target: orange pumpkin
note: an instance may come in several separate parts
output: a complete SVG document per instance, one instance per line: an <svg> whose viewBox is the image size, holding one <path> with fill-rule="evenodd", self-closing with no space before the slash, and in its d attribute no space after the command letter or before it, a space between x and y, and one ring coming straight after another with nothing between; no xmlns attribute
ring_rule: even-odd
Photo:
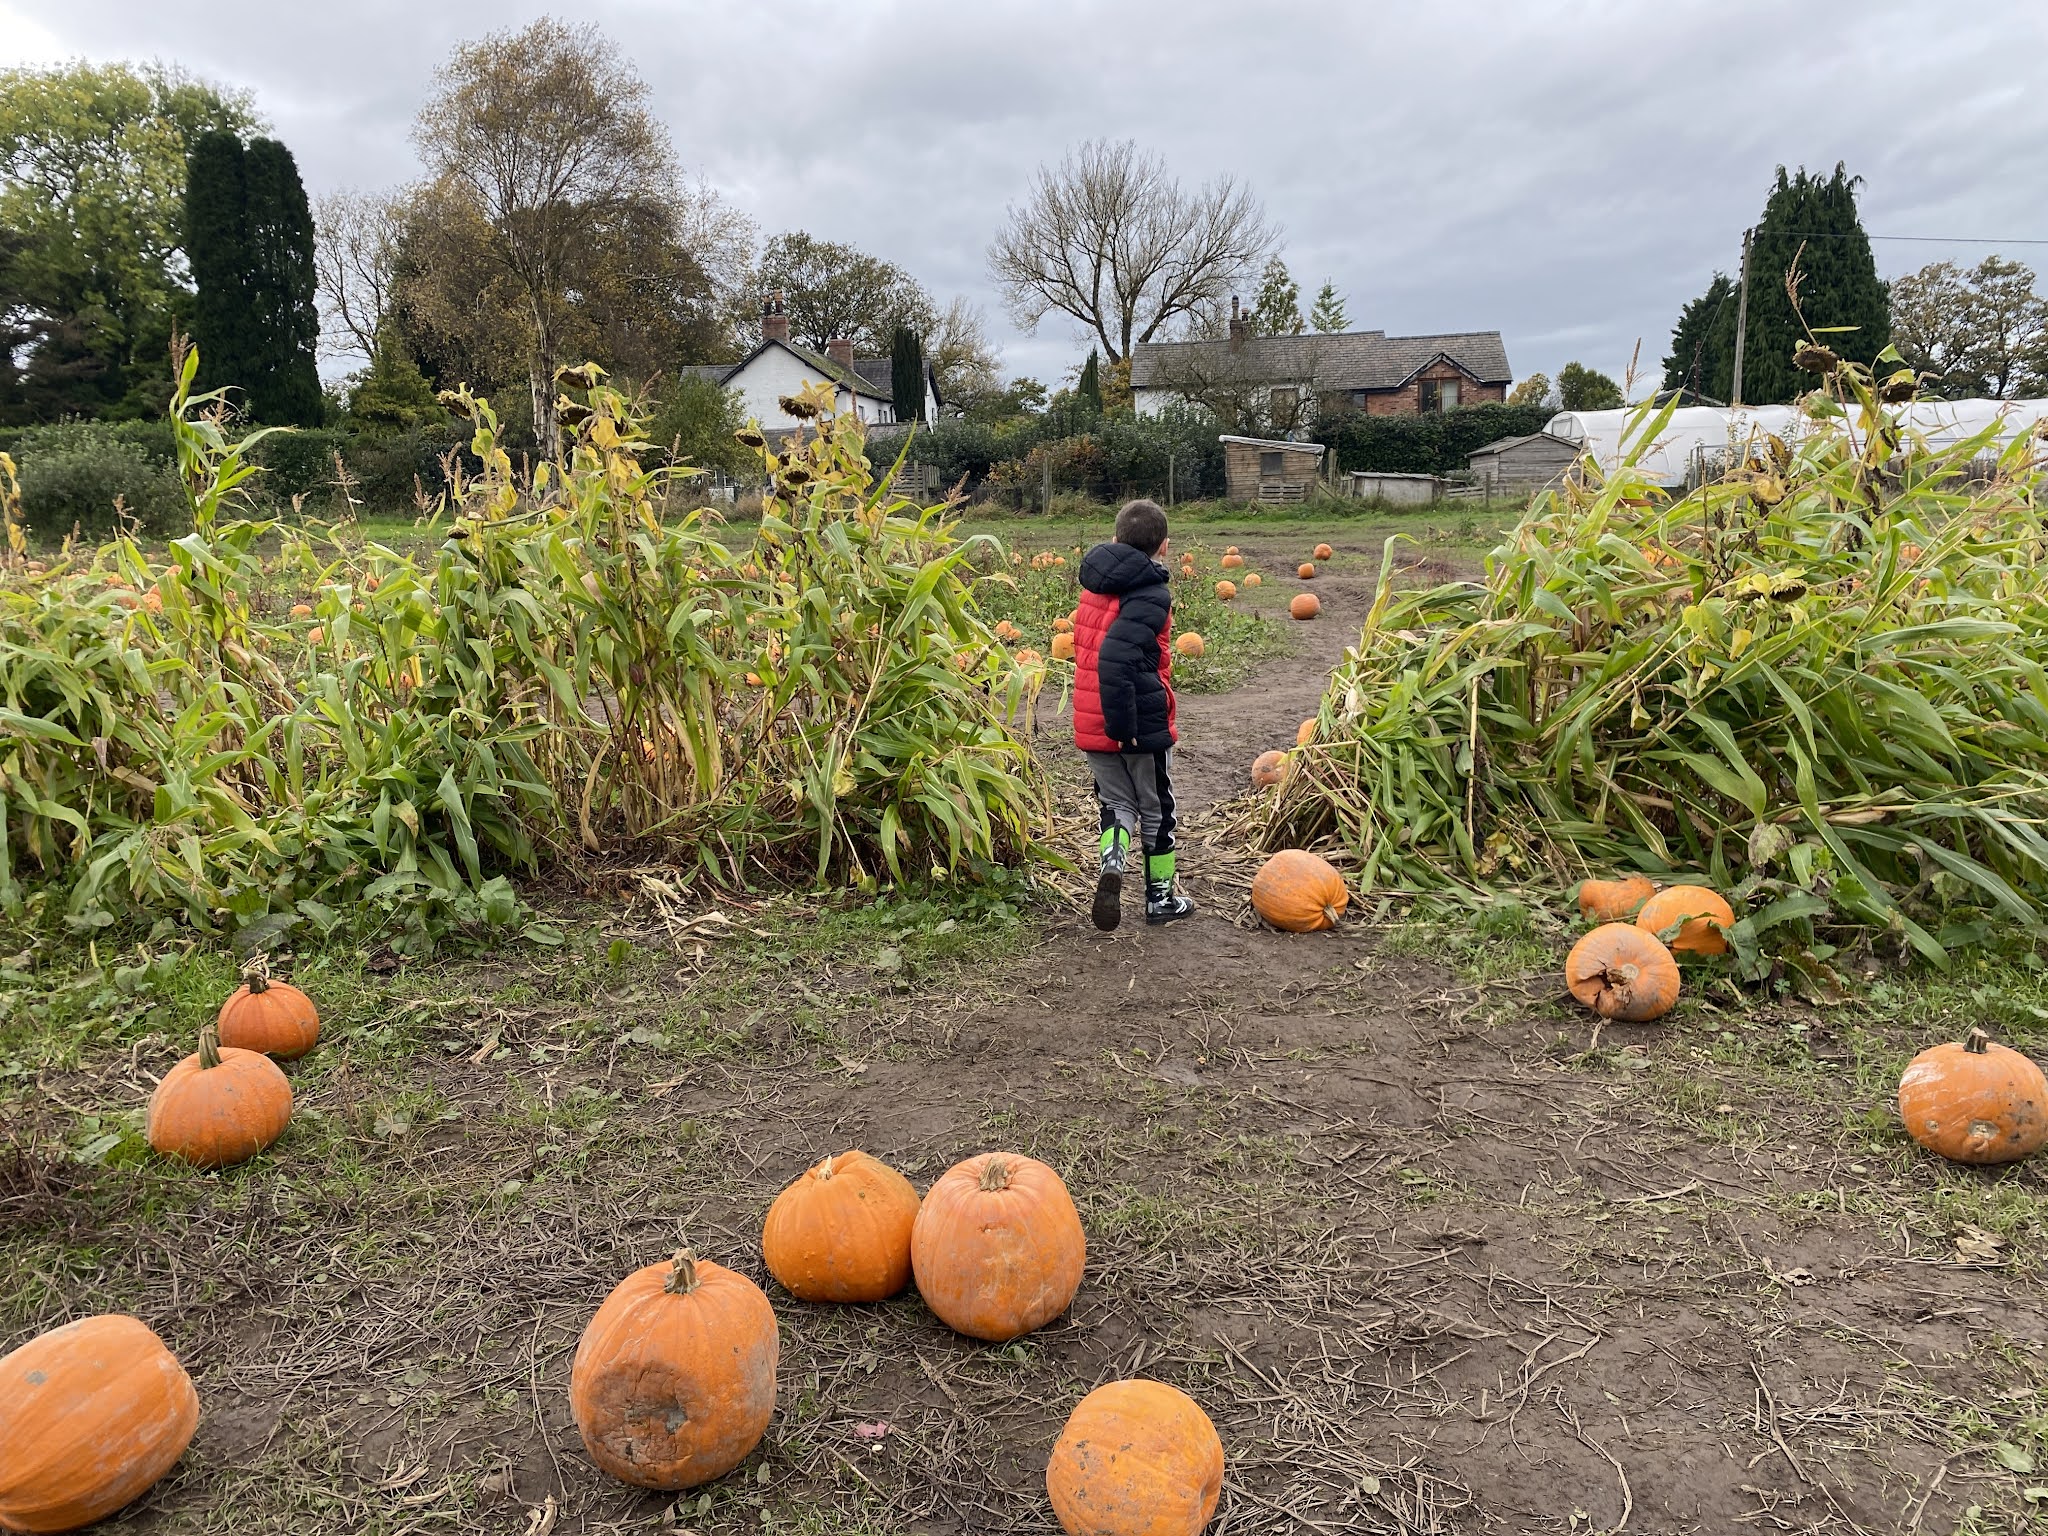
<svg viewBox="0 0 2048 1536"><path fill-rule="evenodd" d="M1635 919L1637 926L1660 936L1677 925L1676 935L1668 943L1673 952L1710 956L1724 954L1729 948L1725 930L1733 927L1736 920L1731 907L1718 893L1698 885L1676 885L1662 890L1644 902Z"/></svg>
<svg viewBox="0 0 2048 1536"><path fill-rule="evenodd" d="M1224 1449L1211 1419L1189 1396L1170 1386L1147 1380L1122 1380L1099 1386L1078 1403L1057 1441L1047 1467L1047 1490L1057 1518L1069 1536L1199 1536L1216 1509L1224 1473Z"/></svg>
<svg viewBox="0 0 2048 1536"><path fill-rule="evenodd" d="M316 1007L304 992L291 984L271 980L267 966L260 961L245 970L246 980L221 1007L217 1021L218 1041L224 1046L259 1051L276 1058L289 1060L304 1056L319 1040L320 1022Z"/></svg>
<svg viewBox="0 0 2048 1536"><path fill-rule="evenodd" d="M1348 904L1348 889L1338 871L1324 859L1305 850L1289 849L1271 856L1256 874L1251 889L1251 901L1259 916L1274 928L1290 932L1312 932L1334 927Z"/></svg>
<svg viewBox="0 0 2048 1536"><path fill-rule="evenodd" d="M1239 546L1232 545L1227 547L1226 554L1235 555L1240 553Z"/></svg>
<svg viewBox="0 0 2048 1536"><path fill-rule="evenodd" d="M1597 924L1631 921L1642 906L1656 891L1656 885L1643 875L1631 874L1616 880L1585 880L1579 888L1577 900L1582 919Z"/></svg>
<svg viewBox="0 0 2048 1536"><path fill-rule="evenodd" d="M1312 717L1302 721L1297 731L1296 744L1300 747L1306 747L1314 741L1317 731L1317 719Z"/></svg>
<svg viewBox="0 0 2048 1536"><path fill-rule="evenodd" d="M1318 617L1320 613L1320 602L1314 593L1304 592L1293 597L1289 608L1290 616L1297 620L1309 620Z"/></svg>
<svg viewBox="0 0 2048 1536"><path fill-rule="evenodd" d="M779 1345L776 1317L764 1293L747 1277L684 1252L631 1273L609 1294L583 1331L571 1369L571 1411L592 1459L611 1476L637 1486L674 1492L720 1477L743 1461L758 1445L774 1412Z"/></svg>
<svg viewBox="0 0 2048 1536"><path fill-rule="evenodd" d="M272 1059L258 1051L220 1046L214 1025L202 1028L197 1052L175 1064L154 1089L147 1110L147 1138L153 1149L207 1169L243 1162L276 1141L289 1124L293 1101L290 1083Z"/></svg>
<svg viewBox="0 0 2048 1536"><path fill-rule="evenodd" d="M1254 787L1261 789L1281 784L1287 776L1287 760L1283 751L1271 750L1258 755L1251 766L1251 780Z"/></svg>
<svg viewBox="0 0 2048 1536"><path fill-rule="evenodd" d="M1243 585L1249 589L1261 585L1262 577L1258 572L1248 572L1243 579Z"/></svg>
<svg viewBox="0 0 2048 1536"><path fill-rule="evenodd" d="M315 626L307 632L306 637L309 643L316 645L321 644L324 640L324 626Z"/></svg>
<svg viewBox="0 0 2048 1536"><path fill-rule="evenodd" d="M1063 616L1053 620L1052 629L1054 634L1071 633L1074 628L1073 622L1070 618Z"/></svg>
<svg viewBox="0 0 2048 1536"><path fill-rule="evenodd" d="M199 1414L198 1396L182 1365L151 1328L134 1317L116 1314L87 1317L41 1334L0 1359L0 1528L26 1532L63 1532L94 1524L138 1498L178 1462L193 1437Z"/></svg>
<svg viewBox="0 0 2048 1536"><path fill-rule="evenodd" d="M1051 1167L1018 1153L997 1152L971 1157L948 1170L928 1191L913 1226L910 1256L918 1289L930 1310L955 1331L990 1342L1008 1342L1065 1313L1078 1289L1085 1266L1087 1241L1065 1185Z"/></svg>
<svg viewBox="0 0 2048 1536"><path fill-rule="evenodd" d="M1242 556L1233 551L1223 556L1219 563L1224 569L1234 569L1241 568L1245 563Z"/></svg>
<svg viewBox="0 0 2048 1536"><path fill-rule="evenodd" d="M1566 983L1573 997L1603 1018L1645 1023L1666 1015L1677 1001L1681 979L1674 956L1653 933L1624 922L1609 922L1580 937L1569 953L1565 969Z"/></svg>
<svg viewBox="0 0 2048 1536"><path fill-rule="evenodd" d="M788 1292L804 1301L850 1303L882 1301L901 1292L910 1279L910 1233L921 1202L915 1189L901 1173L860 1151L851 1150L816 1164L783 1190L771 1206L763 1228L762 1255L769 1271Z"/></svg>
<svg viewBox="0 0 2048 1536"><path fill-rule="evenodd" d="M1227 579L1216 582L1214 590L1216 595L1220 600L1227 601L1233 600L1237 594L1237 586Z"/></svg>
<svg viewBox="0 0 2048 1536"><path fill-rule="evenodd" d="M1029 666L1041 663L1043 659L1041 655L1037 650L1030 648L1022 648L1015 653L1015 662L1020 666Z"/></svg>
<svg viewBox="0 0 2048 1536"><path fill-rule="evenodd" d="M1333 547L1326 543L1319 543L1313 551L1313 559L1320 561L1326 561L1334 557Z"/></svg>
<svg viewBox="0 0 2048 1536"><path fill-rule="evenodd" d="M993 632L997 638L1007 643L1013 642L1021 637L1021 632L1009 620L1001 620L995 626Z"/></svg>
<svg viewBox="0 0 2048 1536"><path fill-rule="evenodd" d="M2010 1162L2029 1156L2048 1143L2048 1078L2030 1057L1991 1040L1982 1029L1972 1029L1963 1043L1944 1043L1919 1053L1906 1068L1899 1085L1899 1110L1907 1131L1919 1144L1952 1161L1978 1165Z"/></svg>
<svg viewBox="0 0 2048 1536"><path fill-rule="evenodd" d="M1051 641L1050 654L1055 661L1072 661L1075 655L1075 640L1071 631L1056 633Z"/></svg>
<svg viewBox="0 0 2048 1536"><path fill-rule="evenodd" d="M1178 655L1188 658L1201 658L1205 653L1205 643L1201 635L1194 631L1186 631L1176 638L1174 645Z"/></svg>
<svg viewBox="0 0 2048 1536"><path fill-rule="evenodd" d="M306 618L312 615L313 609L305 603L292 604L289 615L293 618Z"/></svg>
<svg viewBox="0 0 2048 1536"><path fill-rule="evenodd" d="M1299 579L1306 580L1314 578L1316 574L1316 568L1313 563L1305 562L1298 566L1297 575Z"/></svg>

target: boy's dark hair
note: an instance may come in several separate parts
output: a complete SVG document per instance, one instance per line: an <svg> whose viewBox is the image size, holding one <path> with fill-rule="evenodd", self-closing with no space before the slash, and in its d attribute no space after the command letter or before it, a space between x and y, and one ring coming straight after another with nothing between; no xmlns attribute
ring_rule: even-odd
<svg viewBox="0 0 2048 1536"><path fill-rule="evenodd" d="M1148 555L1155 554L1168 537L1168 525L1165 512L1154 501L1141 499L1126 503L1118 513L1115 524L1115 541L1135 548Z"/></svg>

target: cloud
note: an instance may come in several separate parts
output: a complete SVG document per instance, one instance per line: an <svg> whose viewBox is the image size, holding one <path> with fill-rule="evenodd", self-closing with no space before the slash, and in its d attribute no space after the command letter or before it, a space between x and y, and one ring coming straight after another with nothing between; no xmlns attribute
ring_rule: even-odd
<svg viewBox="0 0 2048 1536"><path fill-rule="evenodd" d="M1736 261L1741 229L1757 217L1776 164L1847 165L1865 178L1864 221L1876 233L2048 238L2036 193L2048 98L2003 60L2038 57L2048 18L2039 0L1993 0L1935 11L1920 0L1877 0L1826 22L1768 0L1481 0L1431 7L993 0L971 5L923 0L797 0L776 6L594 1L573 13L595 19L634 57L684 158L761 223L854 242L904 264L942 295L966 293L991 313L1012 370L1056 379L1086 348L1056 322L1027 337L1008 330L982 264L988 238L1037 165L1091 136L1135 137L1192 182L1227 173L1250 181L1287 232L1286 256L1305 292L1334 279L1356 324L1400 331L1500 328L1518 372L1550 372L1575 357L1619 375L1640 337L1645 367L1657 367L1680 305ZM453 43L542 14L535 5L336 0L313 7L216 0L199 29L185 12L130 0L14 0L0 8L0 63L65 56L163 58L247 88L298 156L313 190L390 184L414 174L409 121ZM1991 247L1879 243L1884 273Z"/></svg>

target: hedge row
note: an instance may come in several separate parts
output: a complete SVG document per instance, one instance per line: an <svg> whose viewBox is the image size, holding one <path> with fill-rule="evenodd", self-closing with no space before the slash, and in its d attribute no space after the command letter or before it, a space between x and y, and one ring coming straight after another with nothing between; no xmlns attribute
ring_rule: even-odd
<svg viewBox="0 0 2048 1536"><path fill-rule="evenodd" d="M1350 414L1321 421L1311 436L1333 451L1340 471L1365 470L1386 473L1450 474L1466 471L1470 453L1500 439L1535 434L1557 413L1551 407L1483 404L1440 414L1408 416L1377 416Z"/></svg>

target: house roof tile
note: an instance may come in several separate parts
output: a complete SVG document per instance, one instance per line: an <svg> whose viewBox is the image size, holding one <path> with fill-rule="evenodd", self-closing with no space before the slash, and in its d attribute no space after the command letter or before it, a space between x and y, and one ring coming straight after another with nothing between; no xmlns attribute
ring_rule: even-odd
<svg viewBox="0 0 2048 1536"><path fill-rule="evenodd" d="M1132 387L1171 389L1184 370L1213 376L1228 367L1248 378L1279 383L1311 381L1322 390L1399 388L1441 356L1481 383L1509 383L1512 377L1501 336L1497 331L1391 336L1376 330L1335 335L1307 334L1292 336L1247 338L1233 356L1228 340L1138 344L1132 348Z"/></svg>

